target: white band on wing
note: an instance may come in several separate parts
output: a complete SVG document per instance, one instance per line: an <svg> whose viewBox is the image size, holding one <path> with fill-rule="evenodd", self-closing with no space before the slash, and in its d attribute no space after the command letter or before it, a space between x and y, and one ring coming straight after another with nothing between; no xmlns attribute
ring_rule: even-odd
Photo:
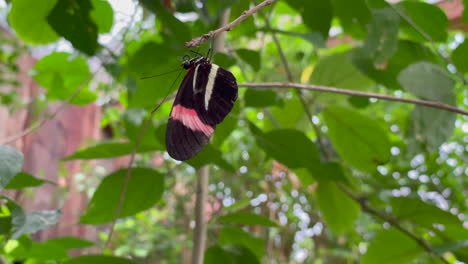
<svg viewBox="0 0 468 264"><path fill-rule="evenodd" d="M208 112L208 107L209 103L213 90L218 69L219 69L219 66L215 64L212 64L211 67L210 74L209 72L208 80L205 92L205 108Z"/></svg>

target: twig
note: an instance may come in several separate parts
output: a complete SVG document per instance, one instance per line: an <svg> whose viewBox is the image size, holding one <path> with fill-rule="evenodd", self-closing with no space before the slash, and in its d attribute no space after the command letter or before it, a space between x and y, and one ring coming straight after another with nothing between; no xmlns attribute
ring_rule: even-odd
<svg viewBox="0 0 468 264"><path fill-rule="evenodd" d="M399 230L407 236L413 240L421 247L431 256L436 257L444 263L449 264L449 263L444 257L437 254L431 247L426 240L420 238L414 234L406 228L402 226L396 218L387 215L383 213L378 211L369 205L367 201L364 197L360 197L355 195L346 187L342 184L338 183L339 188L349 197L358 203L363 211L367 213L377 217L382 220L389 223L392 226Z"/></svg>
<svg viewBox="0 0 468 264"><path fill-rule="evenodd" d="M398 97L374 93L343 89L332 87L316 85L302 84L294 83L272 82L267 83L239 83L238 86L241 87L247 87L254 88L258 87L291 88L291 87L295 88L313 90L317 91L335 93L362 97L366 97L406 103L421 105L444 110L468 116L468 111L463 110L459 108L440 102L436 101L432 101L417 99L402 98Z"/></svg>
<svg viewBox="0 0 468 264"><path fill-rule="evenodd" d="M230 23L223 26L215 30L209 32L199 37L197 37L188 42L185 43L185 47L190 48L192 48L198 46L207 40L213 37L222 32L231 30L234 26L238 25L239 23L255 13L266 6L271 4L275 1L278 1L276 0L266 0L249 10L243 12L242 15Z"/></svg>
<svg viewBox="0 0 468 264"><path fill-rule="evenodd" d="M206 165L199 169L198 174L196 195L195 216L195 227L193 241L192 260L192 264L203 264L204 250L205 250L207 229L205 218L206 210L206 205L208 190L207 186L209 181L209 167Z"/></svg>

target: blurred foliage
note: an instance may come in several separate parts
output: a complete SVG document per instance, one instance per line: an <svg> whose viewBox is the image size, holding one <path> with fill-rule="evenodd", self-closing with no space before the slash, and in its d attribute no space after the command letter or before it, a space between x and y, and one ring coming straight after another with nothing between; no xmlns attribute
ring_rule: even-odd
<svg viewBox="0 0 468 264"><path fill-rule="evenodd" d="M27 212L14 199L0 195L0 263L11 263L19 258L29 263L188 263L192 246L196 169L208 164L210 169L209 200L207 205L208 233L205 263L376 263L468 263L468 122L467 117L436 109L381 100L307 91L298 92L285 88L271 89L239 88L239 97L232 112L217 128L211 144L190 161L182 162L171 160L165 151L165 129L172 102L164 102L156 113L138 148L135 164L109 250L100 255L71 256L68 250L92 248L97 253L109 237L107 232L100 232L98 242L69 237L32 241L30 235L59 222L60 210ZM25 100L43 108L57 101L79 105L97 103L102 106L101 125L109 139L93 142L61 161L107 159L131 154L143 124L159 100L176 91L183 71L175 71L184 55L194 55L183 47L184 42L218 28L223 15L228 14L230 22L258 2L247 0L162 1L158 0L129 1L136 11L127 18L118 9L118 1L94 0L11 0L4 9L12 34L0 29L0 105L11 112L26 106L15 90L22 85L20 56L38 49L37 45L48 45L29 73L42 88L38 97ZM468 110L468 45L466 32L451 29L447 15L435 4L410 0L390 4L383 0L279 0L243 21L226 34L224 53L214 53L213 61L234 74L239 82L286 82L288 71L297 82L443 102ZM113 221L127 170L107 171L100 167L91 173L85 162L82 176L75 179L80 191L89 195L89 205L81 214L80 223L96 225ZM22 190L52 183L22 171L23 154L3 144L0 148L0 189ZM204 54L211 48L209 42L193 50ZM171 72L148 80L141 77ZM466 8L461 19L468 23Z"/></svg>

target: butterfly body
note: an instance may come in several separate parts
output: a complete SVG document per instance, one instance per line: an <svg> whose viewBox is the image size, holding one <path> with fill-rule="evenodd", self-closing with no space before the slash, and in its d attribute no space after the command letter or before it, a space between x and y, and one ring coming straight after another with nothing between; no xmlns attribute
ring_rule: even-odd
<svg viewBox="0 0 468 264"><path fill-rule="evenodd" d="M188 160L197 154L209 141L214 131L217 124L221 123L231 110L236 99L238 89L235 77L228 71L211 62L205 57L197 57L186 61L182 64L183 68L188 70L180 86L175 99L173 105L169 119L166 134L166 142L167 150L170 156L177 160Z"/></svg>

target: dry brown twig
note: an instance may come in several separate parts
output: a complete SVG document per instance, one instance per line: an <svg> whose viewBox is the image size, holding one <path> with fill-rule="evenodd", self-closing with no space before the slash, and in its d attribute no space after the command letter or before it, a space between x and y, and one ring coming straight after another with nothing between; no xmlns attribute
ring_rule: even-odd
<svg viewBox="0 0 468 264"><path fill-rule="evenodd" d="M324 86L293 83L279 82L270 82L268 83L239 83L238 85L239 87L260 88L294 88L311 90L325 92L341 94L363 97L373 98L392 101L396 101L406 103L421 105L444 110L468 116L468 111L463 110L459 108L441 102L435 101L431 101L418 99L402 98L388 95L344 89L333 87Z"/></svg>
<svg viewBox="0 0 468 264"><path fill-rule="evenodd" d="M198 46L209 39L216 36L217 35L222 32L226 31L230 31L233 27L237 25L244 20L258 11L266 6L270 5L277 0L266 0L254 7L249 10L244 11L241 16L240 16L236 19L230 23L226 25L215 30L209 32L199 37L194 38L190 41L185 43L185 47L190 48L192 48Z"/></svg>

